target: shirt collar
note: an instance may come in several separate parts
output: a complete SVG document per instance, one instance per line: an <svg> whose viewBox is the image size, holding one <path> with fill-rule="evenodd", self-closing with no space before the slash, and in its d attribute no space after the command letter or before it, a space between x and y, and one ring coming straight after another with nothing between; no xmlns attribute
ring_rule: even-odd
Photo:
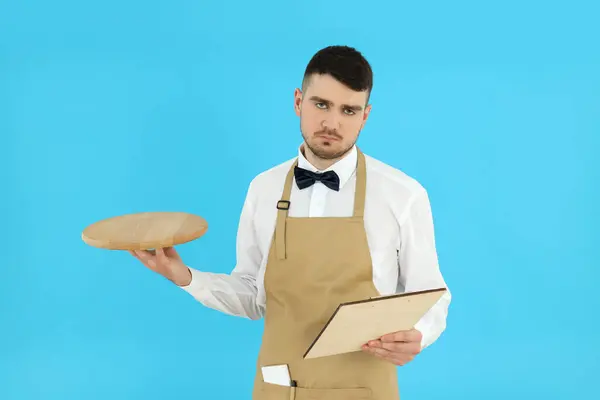
<svg viewBox="0 0 600 400"><path fill-rule="evenodd" d="M309 170L313 172L325 172L331 170L336 172L340 179L340 189L347 182L356 170L357 160L357 150L355 144L352 148L344 157L323 171L319 170L307 160L302 151L303 145L300 145L298 152L298 167Z"/></svg>

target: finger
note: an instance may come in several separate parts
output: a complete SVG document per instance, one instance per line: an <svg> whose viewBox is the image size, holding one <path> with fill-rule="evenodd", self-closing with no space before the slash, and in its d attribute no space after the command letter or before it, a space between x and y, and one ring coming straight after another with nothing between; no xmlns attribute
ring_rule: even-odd
<svg viewBox="0 0 600 400"><path fill-rule="evenodd" d="M402 366L408 363L413 360L414 356L408 356L406 355L402 356L396 355L390 358L389 361L396 365L401 366Z"/></svg>
<svg viewBox="0 0 600 400"><path fill-rule="evenodd" d="M388 334L381 337L382 342L421 342L421 333L415 329L405 331L400 331Z"/></svg>
<svg viewBox="0 0 600 400"><path fill-rule="evenodd" d="M136 249L138 250L133 250L135 254L142 258L149 257L153 257L154 255L154 251L152 250Z"/></svg>
<svg viewBox="0 0 600 400"><path fill-rule="evenodd" d="M178 259L180 258L175 248L176 247L171 246L163 249L166 256L171 259Z"/></svg>
<svg viewBox="0 0 600 400"><path fill-rule="evenodd" d="M367 345L363 345L363 349L364 351L372 354L377 356L381 358L390 358L392 353L388 350L380 347L375 347Z"/></svg>
<svg viewBox="0 0 600 400"><path fill-rule="evenodd" d="M414 342L421 343L423 337L422 333L419 330L413 329L409 331L408 332L407 334L409 338L409 341Z"/></svg>
<svg viewBox="0 0 600 400"><path fill-rule="evenodd" d="M396 353L401 353L410 355L414 355L419 354L421 350L421 345L417 342L382 342L381 345L382 348L390 351Z"/></svg>
<svg viewBox="0 0 600 400"><path fill-rule="evenodd" d="M412 358L412 356L399 353L395 353L386 349L382 348L375 348L369 347L368 352L377 357L388 362L390 362L396 365L403 365L409 362Z"/></svg>
<svg viewBox="0 0 600 400"><path fill-rule="evenodd" d="M392 352L384 348L376 348L365 345L363 347L363 351L371 354L376 357L394 364L400 366L404 365L411 361L415 357L412 355Z"/></svg>
<svg viewBox="0 0 600 400"><path fill-rule="evenodd" d="M156 251L156 257L158 261L162 263L166 261L167 259L163 248L157 248Z"/></svg>
<svg viewBox="0 0 600 400"><path fill-rule="evenodd" d="M147 250L136 250L136 253L141 261L147 266L151 268L155 268L156 266L155 255L154 257L153 253Z"/></svg>

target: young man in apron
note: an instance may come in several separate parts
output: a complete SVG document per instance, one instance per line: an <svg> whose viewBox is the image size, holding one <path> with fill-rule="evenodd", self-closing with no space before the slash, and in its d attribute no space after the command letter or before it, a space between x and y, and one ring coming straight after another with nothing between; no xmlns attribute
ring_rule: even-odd
<svg viewBox="0 0 600 400"><path fill-rule="evenodd" d="M437 339L445 328L450 296L449 290L412 331L393 332L364 346L365 351L306 360L302 359L304 353L340 303L399 292L446 287L438 266L430 207L426 191L418 182L399 171L362 153L355 143L370 113L369 99L373 80L370 65L358 51L344 46L332 46L317 52L307 67L302 88L296 90L294 108L300 119L303 142L296 157L260 174L251 182L240 220L237 245L237 265L231 274L215 274L186 266L173 248L158 250L156 254L139 252L135 255L146 265L176 283L206 306L234 315L255 319L265 317L265 327L257 365L253 394L253 400L304 399L376 399L387 400L400 399L396 366L404 365ZM295 387L277 385L264 381L262 366L287 365Z"/></svg>

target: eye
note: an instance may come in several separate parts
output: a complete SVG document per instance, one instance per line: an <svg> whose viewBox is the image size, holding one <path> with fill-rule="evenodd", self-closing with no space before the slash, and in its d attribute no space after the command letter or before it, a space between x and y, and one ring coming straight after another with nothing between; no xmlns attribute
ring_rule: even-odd
<svg viewBox="0 0 600 400"><path fill-rule="evenodd" d="M349 109L345 109L344 112L348 115L353 115L356 113L353 110Z"/></svg>
<svg viewBox="0 0 600 400"><path fill-rule="evenodd" d="M319 102L316 103L317 108L321 108L322 109L326 108L326 107L325 103Z"/></svg>

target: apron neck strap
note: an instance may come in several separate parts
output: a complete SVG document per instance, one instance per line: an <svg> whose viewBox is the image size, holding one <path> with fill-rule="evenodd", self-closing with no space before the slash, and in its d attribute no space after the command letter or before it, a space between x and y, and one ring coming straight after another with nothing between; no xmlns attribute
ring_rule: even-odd
<svg viewBox="0 0 600 400"><path fill-rule="evenodd" d="M355 197L354 204L354 217L363 217L364 215L365 202L366 192L366 163L364 154L357 148L357 156L356 179Z"/></svg>

